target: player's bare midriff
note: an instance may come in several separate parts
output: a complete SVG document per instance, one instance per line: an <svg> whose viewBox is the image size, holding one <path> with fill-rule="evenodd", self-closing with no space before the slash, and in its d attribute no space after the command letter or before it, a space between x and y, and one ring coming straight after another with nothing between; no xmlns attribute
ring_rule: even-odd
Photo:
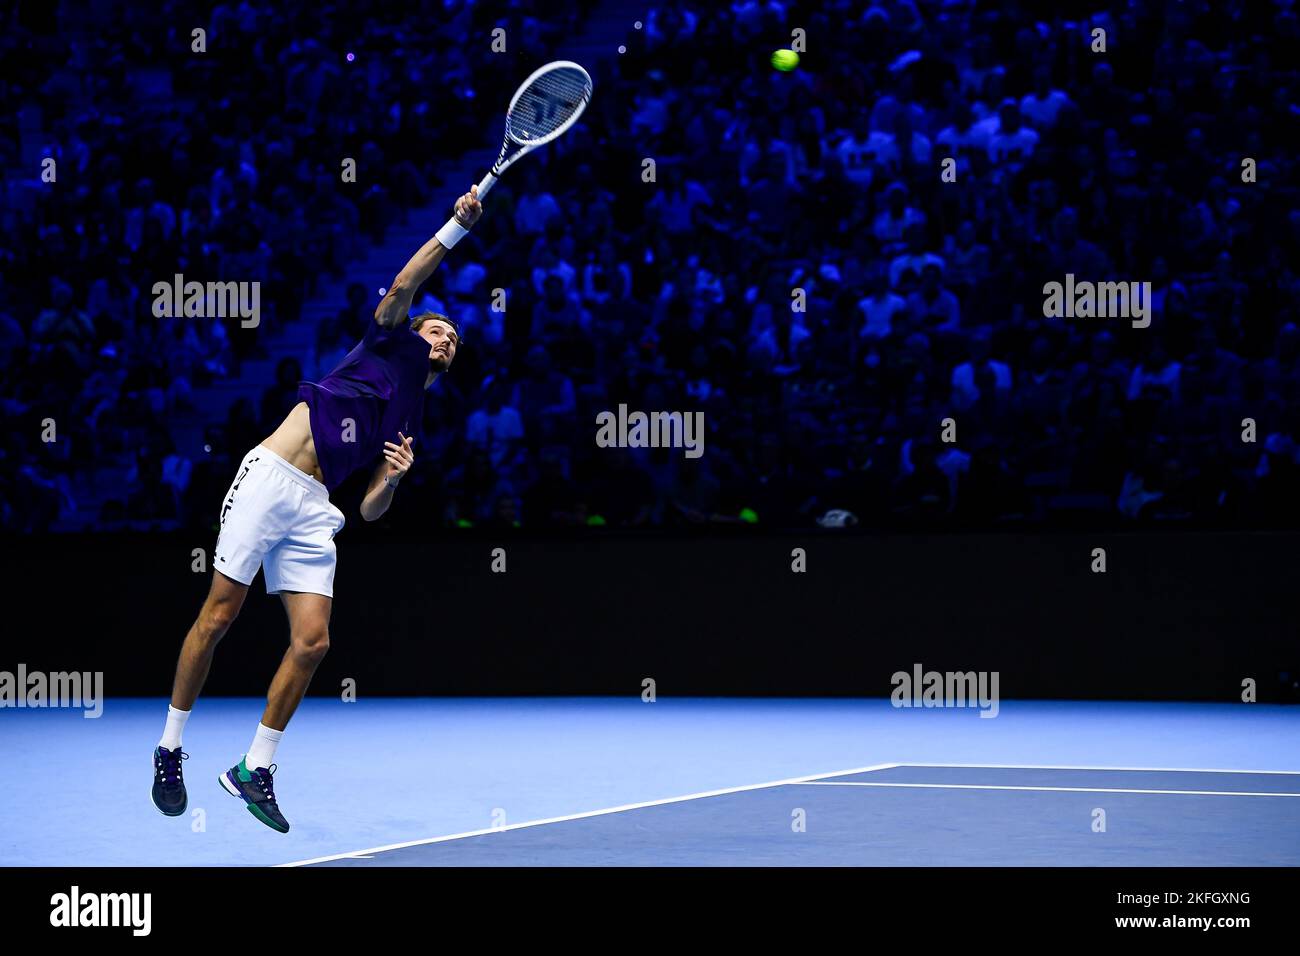
<svg viewBox="0 0 1300 956"><path fill-rule="evenodd" d="M310 411L307 402L299 402L272 435L260 443L296 468L323 483L323 474L320 469L310 425Z"/></svg>

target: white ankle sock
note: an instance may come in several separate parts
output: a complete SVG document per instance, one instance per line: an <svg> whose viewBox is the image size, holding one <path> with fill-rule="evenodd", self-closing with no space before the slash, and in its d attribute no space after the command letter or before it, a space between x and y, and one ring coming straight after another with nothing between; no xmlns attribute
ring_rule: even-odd
<svg viewBox="0 0 1300 956"><path fill-rule="evenodd" d="M182 735L185 724L191 712L179 710L169 705L165 728L159 746L171 751L180 748L182 743Z"/></svg>
<svg viewBox="0 0 1300 956"><path fill-rule="evenodd" d="M273 761L276 749L283 735L284 731L268 728L259 722L256 733L245 759L245 765L248 769L269 768Z"/></svg>

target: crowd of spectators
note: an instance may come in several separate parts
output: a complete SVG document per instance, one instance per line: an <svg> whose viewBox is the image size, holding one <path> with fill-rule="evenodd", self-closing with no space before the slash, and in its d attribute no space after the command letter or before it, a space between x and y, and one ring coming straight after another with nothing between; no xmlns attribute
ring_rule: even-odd
<svg viewBox="0 0 1300 956"><path fill-rule="evenodd" d="M1296 312L1300 214L1296 160L1300 26L1289 3L994 3L922 0L671 2L637 10L622 53L593 65L596 93L580 126L503 178L473 234L442 265L416 304L453 315L465 329L455 368L431 390L410 486L388 519L430 526L949 524L1193 521L1268 528L1299 521L1300 343ZM397 208L439 198L440 143L482 140L482 103L502 103L520 76L489 68L449 22L487 34L497 12L446 2L457 19L396 27L402 15L254 14L247 5L218 7L208 38L244 31L239 53L195 67L181 38L126 21L116 70L91 74L84 49L43 34L4 99L38 91L71 185L6 213L0 345L16 375L6 393L5 467L25 470L4 489L50 501L70 469L90 467L105 448L136 452L141 464L124 511L149 511L158 486L187 489L172 507L178 520L207 522L235 462L291 399L297 377L322 374L358 339L373 308L372 290L356 285L300 364L284 363L266 393L214 412L226 468L178 461L167 441L166 411L257 347L253 336L141 320L137 300L154 276L193 269L270 275L275 321L291 321L320 269L345 270L358 235L378 239ZM596 414L618 408L705 412L705 455L694 460L677 449L601 449L594 442ZM1151 282L1151 322L1044 317L1044 283L1076 281ZM386 180L359 194L344 191L326 163L343 141L374 153ZM531 37L537 54L586 15L515 3L510 26ZM64 402L73 415L71 450L41 450L30 412ZM154 114L127 110L128 94L149 94L137 63L154 63L174 87ZM60 111L46 58L68 64L86 105ZM802 65L788 74L767 63L801 29ZM366 80L345 81L342 38L366 54ZM12 505L6 523L39 521L36 508ZM430 98L433 82L456 94Z"/></svg>
<svg viewBox="0 0 1300 956"><path fill-rule="evenodd" d="M508 30L517 56L538 59L582 17L583 4L542 20L527 14L532 3L480 5L450 1L430 15L414 15L409 4L381 1L358 6L332 2L114 4L73 2L7 5L0 13L0 107L12 120L0 134L3 207L0 218L0 361L5 380L0 416L0 527L38 531L65 517L113 528L123 522L189 521L190 477L197 463L176 454L170 427L179 415L224 420L227 408L194 408L194 389L226 379L247 359L264 354L260 330L296 321L303 305L327 278L341 276L391 225L438 193L444 156L429 143L476 142L482 131L477 100L499 102L513 81L487 45L464 42L499 25ZM200 282L257 281L261 287L259 324L245 329L240 318L155 317L152 288L178 274ZM242 407L229 411L240 441L261 428ZM354 184L343 180L341 158L350 156L363 173ZM116 485L97 513L88 485ZM229 454L225 433L214 436L218 466Z"/></svg>

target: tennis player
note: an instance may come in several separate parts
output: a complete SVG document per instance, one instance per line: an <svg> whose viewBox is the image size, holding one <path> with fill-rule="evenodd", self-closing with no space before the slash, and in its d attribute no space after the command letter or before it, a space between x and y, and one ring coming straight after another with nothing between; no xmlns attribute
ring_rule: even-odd
<svg viewBox="0 0 1300 956"><path fill-rule="evenodd" d="M222 506L210 591L181 648L163 736L154 752L153 803L165 815L178 816L188 808L182 770L182 731L208 674L216 647L233 622L260 567L269 593L281 595L289 623L289 647L270 685L267 704L247 755L218 779L227 792L244 800L252 815L280 833L290 830L273 791L274 752L329 645L328 631L336 560L335 536L345 523L344 514L328 500L331 492L360 467L374 467L359 512L369 522L386 513L398 485L413 465L413 434L420 426L425 390L453 364L460 332L448 317L430 312L407 318L414 294L482 214L477 185L455 202L455 216L407 262L378 306L363 340L319 383L301 383L298 403L275 432L246 454Z"/></svg>

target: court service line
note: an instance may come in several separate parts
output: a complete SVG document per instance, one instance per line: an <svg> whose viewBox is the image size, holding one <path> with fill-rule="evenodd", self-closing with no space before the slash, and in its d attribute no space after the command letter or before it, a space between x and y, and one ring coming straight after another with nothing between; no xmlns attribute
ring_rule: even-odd
<svg viewBox="0 0 1300 956"><path fill-rule="evenodd" d="M990 790L1013 791L1138 794L1224 796L1300 797L1300 793L1273 792L1177 790L1077 787L949 784L833 781L814 780L797 782L790 785L817 786L940 789L957 790Z"/></svg>
<svg viewBox="0 0 1300 956"><path fill-rule="evenodd" d="M1300 775L1300 771L1292 770L1264 770L1200 768L1100 766L1064 765L988 764L952 763L919 763L905 762L895 765L901 768L915 767L924 768L981 769L997 769L1115 771L1191 773L1294 775Z"/></svg>
<svg viewBox="0 0 1300 956"><path fill-rule="evenodd" d="M719 789L674 797L635 803L497 827L492 827L335 854L275 865L279 867L297 867L343 859L364 858L370 855L415 846L428 845L507 831L588 818L645 808L737 793L778 787L797 783L895 768L897 764L884 763L865 767L828 773L818 773L764 783Z"/></svg>

